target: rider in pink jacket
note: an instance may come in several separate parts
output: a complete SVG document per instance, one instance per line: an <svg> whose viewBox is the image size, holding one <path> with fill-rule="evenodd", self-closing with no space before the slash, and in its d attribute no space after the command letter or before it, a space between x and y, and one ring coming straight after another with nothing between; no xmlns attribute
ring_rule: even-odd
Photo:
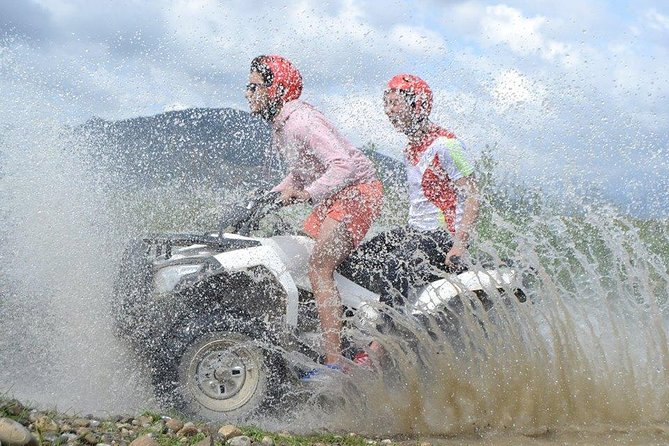
<svg viewBox="0 0 669 446"><path fill-rule="evenodd" d="M375 168L369 159L343 137L325 118L322 114L310 105L299 100L293 100L285 104L272 123L273 131L273 143L289 167L289 175L274 190L281 191L289 187L301 188L308 192L313 203L318 203L346 187L353 184L372 182L376 180Z"/></svg>
<svg viewBox="0 0 669 446"><path fill-rule="evenodd" d="M304 224L305 231L316 240L309 262L309 276L317 307L322 330L326 365L336 368L341 360L342 305L333 276L335 270L353 251L369 230L373 221L380 213L382 205L382 187L376 176L373 164L332 126L319 111L298 99L302 90L302 79L298 70L282 56L259 56L252 61L246 95L252 113L261 116L272 124L273 143L288 165L289 174L273 190L281 192L281 198L285 203L306 202L316 205Z"/></svg>

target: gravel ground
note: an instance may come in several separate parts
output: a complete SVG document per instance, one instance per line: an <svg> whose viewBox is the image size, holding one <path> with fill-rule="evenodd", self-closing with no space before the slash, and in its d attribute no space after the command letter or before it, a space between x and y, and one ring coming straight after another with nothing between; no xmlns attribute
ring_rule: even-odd
<svg viewBox="0 0 669 446"><path fill-rule="evenodd" d="M116 416L109 418L65 414L59 412L39 410L27 407L16 400L0 400L0 446L189 446L308 446L338 445L345 446L390 445L396 442L390 439L370 439L351 433L344 435L327 434L308 436L293 435L287 432L274 433L247 426L237 426L229 424L216 424L183 419L179 417L147 412L136 416ZM410 442L402 441L404 445L411 444L423 446L430 446L427 442Z"/></svg>

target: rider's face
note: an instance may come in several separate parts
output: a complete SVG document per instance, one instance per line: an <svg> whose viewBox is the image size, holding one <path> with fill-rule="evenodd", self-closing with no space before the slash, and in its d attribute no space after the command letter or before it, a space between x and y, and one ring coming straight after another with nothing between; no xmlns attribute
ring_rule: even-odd
<svg viewBox="0 0 669 446"><path fill-rule="evenodd" d="M252 114L260 114L269 107L270 101L268 89L263 80L261 74L255 71L251 71L249 77L249 82L247 86L245 95L248 102Z"/></svg>
<svg viewBox="0 0 669 446"><path fill-rule="evenodd" d="M384 110L390 121L397 131L405 133L411 129L414 123L414 113L411 105L403 94L395 90L388 90L384 95Z"/></svg>

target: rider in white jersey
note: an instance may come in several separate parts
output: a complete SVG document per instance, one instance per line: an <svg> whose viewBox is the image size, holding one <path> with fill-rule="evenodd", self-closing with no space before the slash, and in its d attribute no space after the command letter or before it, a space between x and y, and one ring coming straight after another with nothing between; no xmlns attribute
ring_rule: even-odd
<svg viewBox="0 0 669 446"><path fill-rule="evenodd" d="M455 267L458 259L466 252L471 231L476 222L479 204L472 160L463 143L452 133L431 122L429 116L432 106L432 93L428 85L416 76L403 74L394 77L390 80L384 94L384 105L386 114L395 128L406 135L409 140L404 152L404 161L407 173L410 206L408 225L378 235L360 247L351 260L363 266L347 273L359 279L369 278L371 288L382 294L382 300L391 305L402 304L407 296L409 288L432 280Z"/></svg>

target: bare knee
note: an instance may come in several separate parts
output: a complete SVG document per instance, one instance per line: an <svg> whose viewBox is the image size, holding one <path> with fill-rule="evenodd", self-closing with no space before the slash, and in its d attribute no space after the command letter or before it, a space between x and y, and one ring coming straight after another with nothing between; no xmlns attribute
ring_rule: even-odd
<svg viewBox="0 0 669 446"><path fill-rule="evenodd" d="M334 283L334 277L333 277L335 266L319 261L314 261L313 258L309 265L308 276L314 289L319 289L326 288Z"/></svg>

